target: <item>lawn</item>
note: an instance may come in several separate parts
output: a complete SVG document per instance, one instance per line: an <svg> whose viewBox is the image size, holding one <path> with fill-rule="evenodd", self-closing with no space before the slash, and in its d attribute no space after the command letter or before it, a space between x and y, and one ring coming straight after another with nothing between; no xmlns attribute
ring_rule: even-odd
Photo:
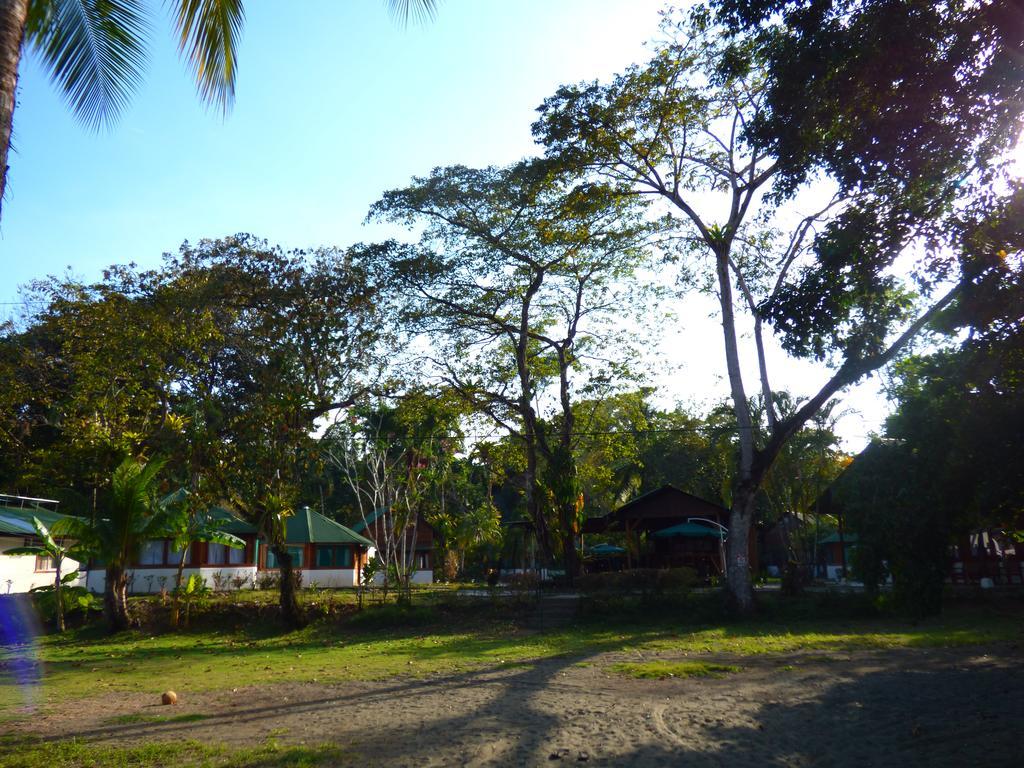
<svg viewBox="0 0 1024 768"><path fill-rule="evenodd" d="M974 645L1024 641L1024 611L1018 601L995 605L956 604L939 617L916 622L890 616L821 619L806 615L746 622L699 622L682 613L652 610L646 615L658 618L592 617L558 630L536 631L521 622L501 618L501 610L447 612L437 607L421 606L406 611L394 606L373 607L337 622L318 622L298 632L281 633L272 622L232 624L231 628L194 627L188 631L156 633L132 632L109 636L99 626L39 637L24 645L0 647L0 720L19 716L26 704L44 707L55 701L127 692L150 692L155 696L168 689L183 693L270 684L284 680L317 683L442 675L475 668L527 663L557 657L584 659L603 652L659 651L683 655L744 657L757 654Z"/></svg>
<svg viewBox="0 0 1024 768"><path fill-rule="evenodd" d="M120 746L97 745L77 740L46 742L25 738L0 736L0 755L4 768L138 768L142 766L175 766L179 768L306 768L317 766L340 766L353 764L354 758L335 745L282 745L272 739L252 748L236 749L206 744L191 740Z"/></svg>

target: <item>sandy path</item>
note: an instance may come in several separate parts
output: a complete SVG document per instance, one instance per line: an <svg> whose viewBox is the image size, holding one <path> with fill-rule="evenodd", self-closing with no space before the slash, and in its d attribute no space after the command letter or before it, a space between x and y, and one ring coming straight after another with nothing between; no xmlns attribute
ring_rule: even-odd
<svg viewBox="0 0 1024 768"><path fill-rule="evenodd" d="M112 717L131 713L168 714L148 696L128 695L112 700L77 701L18 725L19 730L57 738L74 736L105 741L194 738L206 741L250 745L270 736L288 742L350 744L358 766L521 766L566 764L656 766L1011 766L1024 765L1024 659L1017 651L959 650L910 650L716 660L740 664L744 670L723 679L634 680L612 673L607 666L619 660L639 660L637 655L605 654L585 661L553 660L425 680L397 680L324 685L290 683L231 691L189 694L186 690L174 714L202 713L208 718L195 722L110 725ZM643 659L673 659L670 653Z"/></svg>

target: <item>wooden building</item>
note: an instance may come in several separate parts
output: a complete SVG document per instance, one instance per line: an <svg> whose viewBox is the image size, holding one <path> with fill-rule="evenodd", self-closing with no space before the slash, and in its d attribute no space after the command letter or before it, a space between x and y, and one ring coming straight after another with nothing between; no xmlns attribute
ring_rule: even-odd
<svg viewBox="0 0 1024 768"><path fill-rule="evenodd" d="M627 567L661 568L686 566L694 568L702 578L722 575L728 529L729 509L669 485L665 486L636 498L603 517L589 519L584 526L584 534L626 533ZM748 560L752 569L757 567L756 537L752 536Z"/></svg>
<svg viewBox="0 0 1024 768"><path fill-rule="evenodd" d="M434 566L434 531L421 515L417 515L415 523L405 531L407 551L411 552L413 569L412 583L432 583ZM379 542L384 540L384 527L391 524L390 516L385 509L381 508L368 515L365 520L358 521L352 525L352 530L370 539L372 547L377 548Z"/></svg>

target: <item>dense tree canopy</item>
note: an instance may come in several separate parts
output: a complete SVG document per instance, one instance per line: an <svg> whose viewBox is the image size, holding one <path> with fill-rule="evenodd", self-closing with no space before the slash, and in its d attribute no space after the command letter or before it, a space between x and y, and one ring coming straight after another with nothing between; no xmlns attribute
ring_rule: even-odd
<svg viewBox="0 0 1024 768"><path fill-rule="evenodd" d="M404 301L402 313L411 333L428 337L435 351L428 356L432 374L495 424L523 441L527 463L527 507L543 553L548 557L559 548L570 574L578 569L574 538L581 516L574 458L574 398L625 374L629 347L620 322L632 310L632 275L646 258L646 247L655 231L633 201L615 194L605 185L578 186L555 164L537 160L505 168L472 169L461 167L438 169L404 189L389 192L374 206L371 216L424 229L416 246L389 244L376 252L387 262L390 281ZM557 417L545 419L538 403L552 399Z"/></svg>
<svg viewBox="0 0 1024 768"><path fill-rule="evenodd" d="M744 611L754 607L745 551L758 493L786 444L838 392L895 359L911 339L950 306L959 293L1005 267L998 254L1015 247L994 236L989 223L1006 208L999 190L1017 188L993 163L1006 142L982 133L986 126L1006 128L1004 122L962 125L938 121L947 133L971 127L970 152L932 163L929 146L907 138L907 131L929 132L937 115L884 109L871 123L880 130L903 131L900 153L872 156L877 142L843 143L844 110L874 109L871 98L849 101L810 90L812 122L801 123L801 144L788 139L793 129L779 103L786 63L778 52L788 33L769 24L741 32L735 16L731 37L707 8L699 7L690 14L666 13L663 29L667 38L647 65L631 67L608 82L563 87L543 104L533 131L552 157L576 169L582 177L604 179L621 189L660 200L675 221L691 272L718 298L728 377L740 443L732 500L729 577L732 593ZM828 363L833 372L825 384L786 415L777 412L765 351L765 332L770 330L787 352ZM742 377L740 322L751 322L766 430L758 422ZM874 39L853 37L842 53L806 64L832 85L847 78L846 60L870 55ZM809 214L796 218L779 203L819 198ZM917 42L937 61L948 42L923 35ZM910 277L900 278L896 260L922 254ZM921 123L912 128L899 123L910 116ZM851 167L871 168L854 179ZM790 71L789 88L796 88L797 77ZM859 132L857 117L846 128ZM955 40L967 32L953 28Z"/></svg>

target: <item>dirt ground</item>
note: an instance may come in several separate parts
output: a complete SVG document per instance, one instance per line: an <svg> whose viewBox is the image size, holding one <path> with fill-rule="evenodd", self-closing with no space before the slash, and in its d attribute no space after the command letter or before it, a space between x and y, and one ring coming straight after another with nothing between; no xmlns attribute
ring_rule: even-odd
<svg viewBox="0 0 1024 768"><path fill-rule="evenodd" d="M589 658L552 660L443 677L330 685L284 682L271 686L192 694L184 689L177 707L161 707L152 696L132 695L73 702L14 726L19 731L54 738L77 737L116 743L187 738L246 746L271 737L283 743L334 743L351 748L354 764L365 766L522 766L572 764L611 766L1024 766L1024 656L1019 649L985 649L871 651L745 658L699 657L742 666L742 670L721 679L700 678L645 680L624 677L609 668L615 662L681 659L670 654L607 654ZM197 721L115 724L120 715L204 715Z"/></svg>

